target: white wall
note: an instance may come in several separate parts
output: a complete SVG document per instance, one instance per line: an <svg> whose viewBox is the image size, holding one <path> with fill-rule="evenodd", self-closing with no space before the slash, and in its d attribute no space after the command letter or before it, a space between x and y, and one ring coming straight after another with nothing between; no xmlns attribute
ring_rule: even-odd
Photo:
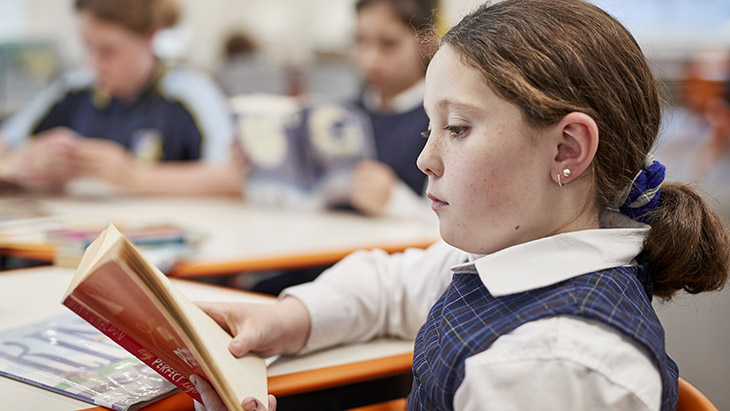
<svg viewBox="0 0 730 411"><path fill-rule="evenodd" d="M184 12L179 31L187 46L186 57L197 66L211 70L216 68L220 60L222 43L227 33L236 28L244 28L261 42L266 52L276 58L296 61L306 59L312 50L345 51L351 42L354 19L353 0L180 0ZM632 29L649 56L661 59L682 58L698 47L730 47L730 4L721 0L594 0L615 15ZM56 42L66 61L78 61L81 56L72 9L73 0L1 0L0 5L0 41L28 37ZM441 12L447 24L454 24L462 16L480 4L483 0L441 0ZM703 16L707 16L708 24L702 25ZM671 29L672 25L679 26L679 30ZM697 11L690 15L687 10Z"/></svg>

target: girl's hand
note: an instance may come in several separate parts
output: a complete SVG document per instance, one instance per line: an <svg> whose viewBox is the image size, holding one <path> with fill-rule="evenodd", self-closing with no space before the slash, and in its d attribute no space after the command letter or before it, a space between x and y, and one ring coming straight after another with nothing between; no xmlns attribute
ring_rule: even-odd
<svg viewBox="0 0 730 411"><path fill-rule="evenodd" d="M355 168L353 175L352 190L350 194L350 201L353 207L367 215L376 216L382 214L389 200L391 191L398 181L398 178L393 170L388 166L382 163L371 160L366 160L359 163Z"/></svg>
<svg viewBox="0 0 730 411"><path fill-rule="evenodd" d="M9 180L28 187L45 188L59 188L76 175L70 158L81 140L72 130L62 127L58 127L46 131L35 136L23 147L15 153L10 154L8 159L5 159L7 168L4 172Z"/></svg>
<svg viewBox="0 0 730 411"><path fill-rule="evenodd" d="M196 303L199 307L215 320L220 326L229 331L234 338L229 345L230 352L235 356L239 357L253 351L263 357L267 357L283 353L296 353L303 347L309 334L310 326L310 318L307 309L298 299L291 297L286 297L273 304L239 303Z"/></svg>
<svg viewBox="0 0 730 411"><path fill-rule="evenodd" d="M212 386L203 378L197 375L190 376L190 379L203 399L203 404L196 402L194 403L196 411L227 411L224 404ZM272 395L268 395L268 407L265 408L260 402L252 398L244 399L241 404L243 411L276 411L276 398Z"/></svg>
<svg viewBox="0 0 730 411"><path fill-rule="evenodd" d="M141 165L136 163L134 158L123 146L118 143L113 141L95 138L87 138L80 142L73 156L74 166L79 174L99 179L123 188L133 188L136 181L136 172Z"/></svg>

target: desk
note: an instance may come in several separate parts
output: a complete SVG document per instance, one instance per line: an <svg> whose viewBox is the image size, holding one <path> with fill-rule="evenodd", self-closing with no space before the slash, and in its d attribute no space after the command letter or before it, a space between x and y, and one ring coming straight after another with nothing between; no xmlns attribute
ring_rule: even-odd
<svg viewBox="0 0 730 411"><path fill-rule="evenodd" d="M368 343L339 347L304 356L280 358L269 367L269 392L278 396L292 396L311 391L370 381L375 379L408 374L410 370L413 342L391 339L380 339ZM0 272L0 331L44 320L69 311L59 303L73 275L73 270L55 266ZM66 411L87 409L91 406L84 402L7 378L0 377L0 395L4 410L53 410ZM267 297L226 288L206 285L190 281L173 279L173 283L190 299L201 301L240 301L244 299L271 299ZM184 394L179 393L152 407L160 409L159 405L168 405L173 410L192 406L192 400Z"/></svg>
<svg viewBox="0 0 730 411"><path fill-rule="evenodd" d="M52 215L69 224L91 224L106 225L111 222L126 224L138 224L171 223L200 233L205 237L197 253L175 266L170 274L183 277L232 274L244 271L281 269L331 264L357 249L381 248L389 252L401 251L409 247L426 247L439 239L436 220L397 218L371 218L344 211L299 212L290 210L265 208L246 205L239 199L219 197L203 198L156 197L122 197L89 199L85 200L61 197L42 197L34 199ZM0 242L0 252L10 255L52 261L54 248L42 238Z"/></svg>

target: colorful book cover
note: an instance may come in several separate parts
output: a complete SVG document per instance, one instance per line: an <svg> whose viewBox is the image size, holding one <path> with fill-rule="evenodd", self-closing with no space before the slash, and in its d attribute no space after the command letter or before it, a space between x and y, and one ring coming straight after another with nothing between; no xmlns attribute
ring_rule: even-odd
<svg viewBox="0 0 730 411"><path fill-rule="evenodd" d="M0 332L0 375L15 379L72 397L93 404L119 410L136 410L173 392L175 386L79 317L70 313L35 324Z"/></svg>
<svg viewBox="0 0 730 411"><path fill-rule="evenodd" d="M199 394L187 377L193 374L206 376L204 371L193 357L180 334L173 328L170 321L140 285L125 273L121 262L110 261L105 263L86 277L84 281L77 285L72 292L63 299L62 303L78 315L118 344L196 400L201 401Z"/></svg>
<svg viewBox="0 0 730 411"><path fill-rule="evenodd" d="M192 374L199 375L212 383L226 405L231 409L238 408L244 398L253 397L262 402L266 400L266 366L264 360L254 354L236 358L227 350L232 337L210 317L175 289L168 279L141 254L138 248L119 232L114 226L110 225L88 248L62 300L64 305L194 399L200 401L200 395L188 378Z"/></svg>

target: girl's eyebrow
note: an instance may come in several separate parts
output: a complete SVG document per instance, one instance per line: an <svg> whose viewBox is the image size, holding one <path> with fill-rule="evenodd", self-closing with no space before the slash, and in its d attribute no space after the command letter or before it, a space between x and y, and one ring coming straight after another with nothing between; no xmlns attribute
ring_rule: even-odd
<svg viewBox="0 0 730 411"><path fill-rule="evenodd" d="M447 110L454 109L461 111L465 111L469 113L476 113L482 111L478 106L471 104L459 102L455 102L451 100L446 99L438 102L436 105L438 108ZM425 103L423 106L427 116L430 115Z"/></svg>
<svg viewBox="0 0 730 411"><path fill-rule="evenodd" d="M462 111L473 112L478 112L482 110L477 106L472 104L459 102L455 102L450 100L441 100L438 105L443 108L448 109L454 109Z"/></svg>

